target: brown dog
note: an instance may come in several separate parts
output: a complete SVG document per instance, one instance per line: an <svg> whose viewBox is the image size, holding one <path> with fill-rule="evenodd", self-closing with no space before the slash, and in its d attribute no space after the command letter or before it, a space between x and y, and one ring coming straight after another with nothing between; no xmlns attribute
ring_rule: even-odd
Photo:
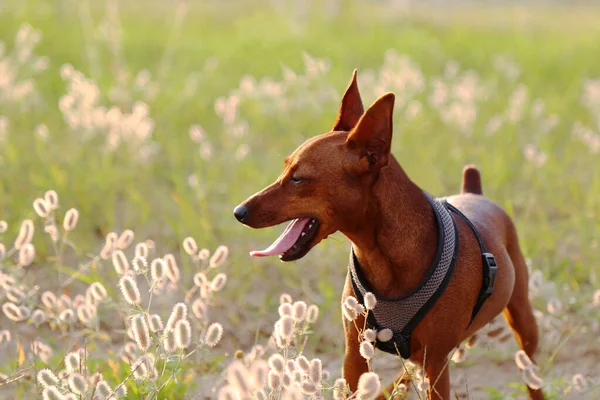
<svg viewBox="0 0 600 400"><path fill-rule="evenodd" d="M302 257L322 240L337 231L342 232L351 242L365 279L376 295L388 298L401 296L414 290L425 279L438 245L437 223L426 195L406 174L390 152L393 125L392 118L395 96L391 93L380 96L365 113L354 73L352 80L344 95L337 119L331 131L308 140L285 159L284 169L274 183L249 198L233 211L237 219L251 228L265 228L288 221L292 221L278 240L266 250L250 253L255 256L279 255L282 261L292 261ZM513 331L520 347L533 359L538 343L538 329L528 297L528 273L513 223L504 210L482 195L479 173L473 166L466 166L463 172L462 194L449 197L447 201L463 212L474 225L481 236L487 250L495 255L498 267L494 290L470 325L471 315L482 285L482 258L479 244L465 219L453 216L459 239L458 259L446 288L413 331L410 340L410 360L422 366L426 355L424 370L430 382L429 398L450 400L450 380L447 360L451 351L502 312ZM367 371L367 363L359 352L359 336L354 323L345 322L346 349L343 374L354 392L361 374ZM347 276L342 301L354 292L350 272ZM529 389L531 399L544 399L542 391Z"/></svg>

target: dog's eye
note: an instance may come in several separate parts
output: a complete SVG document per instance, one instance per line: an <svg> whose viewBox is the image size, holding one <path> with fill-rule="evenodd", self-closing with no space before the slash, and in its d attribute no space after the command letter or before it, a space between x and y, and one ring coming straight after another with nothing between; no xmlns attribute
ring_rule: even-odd
<svg viewBox="0 0 600 400"><path fill-rule="evenodd" d="M290 180L292 183L297 184L302 182L304 180L299 178L294 175L293 175Z"/></svg>

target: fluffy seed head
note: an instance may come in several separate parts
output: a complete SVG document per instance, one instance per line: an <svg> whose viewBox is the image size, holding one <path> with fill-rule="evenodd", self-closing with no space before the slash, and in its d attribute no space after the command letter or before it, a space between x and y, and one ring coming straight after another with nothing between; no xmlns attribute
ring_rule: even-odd
<svg viewBox="0 0 600 400"><path fill-rule="evenodd" d="M280 295L280 304L291 303L293 302L292 296L286 293L284 293Z"/></svg>
<svg viewBox="0 0 600 400"><path fill-rule="evenodd" d="M75 351L67 354L64 359L65 367L68 372L79 372L81 363L80 365L81 360L79 351Z"/></svg>
<svg viewBox="0 0 600 400"><path fill-rule="evenodd" d="M129 269L129 263L127 259L127 258L122 250L117 250L112 253L112 262L116 272L120 275L124 275Z"/></svg>
<svg viewBox="0 0 600 400"><path fill-rule="evenodd" d="M349 321L353 321L359 316L354 308L349 308L345 302L342 306L342 313L347 320Z"/></svg>
<svg viewBox="0 0 600 400"><path fill-rule="evenodd" d="M365 307L361 304L357 304L355 308L355 311L357 315L362 315L365 311Z"/></svg>
<svg viewBox="0 0 600 400"><path fill-rule="evenodd" d="M53 242L57 242L59 238L58 230L55 224L52 223L50 224L45 225L44 230L50 237L51 238Z"/></svg>
<svg viewBox="0 0 600 400"><path fill-rule="evenodd" d="M169 329L173 329L175 325L176 322L183 319L187 319L187 307L184 303L180 302L174 305L174 306L167 322L166 328Z"/></svg>
<svg viewBox="0 0 600 400"><path fill-rule="evenodd" d="M291 360L287 360L286 365L286 371L289 373L291 373L297 370L297 364L295 360L293 359L289 359Z"/></svg>
<svg viewBox="0 0 600 400"><path fill-rule="evenodd" d="M302 355L299 355L296 360L297 364L303 372L308 373L310 370L310 363L306 357Z"/></svg>
<svg viewBox="0 0 600 400"><path fill-rule="evenodd" d="M180 272L175 259L172 254L167 254L163 257L165 264L165 273L169 280L173 283L177 283L180 278Z"/></svg>
<svg viewBox="0 0 600 400"><path fill-rule="evenodd" d="M293 316L294 320L298 322L302 322L304 320L306 315L307 305L304 301L296 301L293 305Z"/></svg>
<svg viewBox="0 0 600 400"><path fill-rule="evenodd" d="M593 305L597 307L599 307L600 305L600 289L596 291L595 292L593 296Z"/></svg>
<svg viewBox="0 0 600 400"><path fill-rule="evenodd" d="M32 220L24 220L20 227L19 233L15 242L14 247L19 250L26 244L30 243L33 237L34 233L34 226Z"/></svg>
<svg viewBox="0 0 600 400"><path fill-rule="evenodd" d="M535 390L541 389L543 385L543 379L538 376L535 370L535 365L531 365L522 371L522 377L527 386L532 389Z"/></svg>
<svg viewBox="0 0 600 400"><path fill-rule="evenodd" d="M149 326L151 331L156 333L157 332L163 330L163 325L162 320L158 314L153 314L149 316Z"/></svg>
<svg viewBox="0 0 600 400"><path fill-rule="evenodd" d="M367 329L363 332L363 336L366 341L373 342L377 337L377 333L375 330L371 329Z"/></svg>
<svg viewBox="0 0 600 400"><path fill-rule="evenodd" d="M6 297L11 301L15 303L19 303L25 298L25 294L23 291L16 287L10 287L6 292Z"/></svg>
<svg viewBox="0 0 600 400"><path fill-rule="evenodd" d="M374 349L373 345L369 342L368 341L364 341L360 343L359 351L361 355L361 356L367 360L370 360L374 355Z"/></svg>
<svg viewBox="0 0 600 400"><path fill-rule="evenodd" d="M459 348L454 351L454 352L451 359L454 362L458 364L465 360L466 352L463 348Z"/></svg>
<svg viewBox="0 0 600 400"><path fill-rule="evenodd" d="M75 208L71 208L66 212L65 217L63 222L63 226L64 230L68 232L73 230L76 228L78 221L79 216L79 212Z"/></svg>
<svg viewBox="0 0 600 400"><path fill-rule="evenodd" d="M163 331L163 346L167 352L171 352L175 350L176 348L176 343L175 334L173 330L167 330Z"/></svg>
<svg viewBox="0 0 600 400"><path fill-rule="evenodd" d="M19 253L19 265L23 267L29 266L33 261L35 257L36 253L35 248L32 243L26 243L20 248Z"/></svg>
<svg viewBox="0 0 600 400"><path fill-rule="evenodd" d="M206 286L208 284L208 280L203 272L199 272L194 275L193 279L195 286L200 287Z"/></svg>
<svg viewBox="0 0 600 400"><path fill-rule="evenodd" d="M56 386L49 386L44 388L42 395L43 400L65 400L65 397L64 397Z"/></svg>
<svg viewBox="0 0 600 400"><path fill-rule="evenodd" d="M322 378L323 373L321 360L317 358L316 358L311 361L309 373L309 378L315 385L319 384Z"/></svg>
<svg viewBox="0 0 600 400"><path fill-rule="evenodd" d="M228 255L228 249L225 245L220 245L215 251L210 260L209 264L211 268L216 268L223 264L227 259Z"/></svg>
<svg viewBox="0 0 600 400"><path fill-rule="evenodd" d="M531 366L532 364L531 360L530 359L526 353L522 350L518 350L515 354L515 362L519 369L523 370Z"/></svg>
<svg viewBox="0 0 600 400"><path fill-rule="evenodd" d="M212 323L208 328L205 338L205 342L208 347L215 347L220 341L223 333L223 329L221 324L217 323Z"/></svg>
<svg viewBox="0 0 600 400"><path fill-rule="evenodd" d="M263 360L254 360L251 366L251 374L254 378L255 385L260 387L264 387L267 383L267 379L269 370L269 366L267 362Z"/></svg>
<svg viewBox="0 0 600 400"><path fill-rule="evenodd" d="M478 341L478 336L479 335L475 334L470 337L465 346L468 349L470 349L474 347Z"/></svg>
<svg viewBox="0 0 600 400"><path fill-rule="evenodd" d="M366 309L369 310L373 310L375 307L377 302L376 298L373 293L369 292L366 292L364 296L364 304Z"/></svg>
<svg viewBox="0 0 600 400"><path fill-rule="evenodd" d="M68 384L71 390L75 393L80 395L86 392L86 391L88 387L87 381L85 379L81 374L77 373L71 373L68 379Z"/></svg>
<svg viewBox="0 0 600 400"><path fill-rule="evenodd" d="M60 313L59 318L63 323L70 324L74 323L76 319L75 314L73 310L69 308L64 310Z"/></svg>
<svg viewBox="0 0 600 400"><path fill-rule="evenodd" d="M37 327L38 327L46 321L46 316L44 311L39 309L38 309L33 312L33 313L31 317L32 323Z"/></svg>
<svg viewBox="0 0 600 400"><path fill-rule="evenodd" d="M135 256L134 258L140 257L146 259L148 258L149 250L149 249L146 243L142 242L139 243L135 245Z"/></svg>
<svg viewBox="0 0 600 400"><path fill-rule="evenodd" d="M337 378L334 384L333 391L333 396L334 400L340 400L344 399L347 391L347 383L345 379L343 378Z"/></svg>
<svg viewBox="0 0 600 400"><path fill-rule="evenodd" d="M122 382L115 390L115 396L118 398L124 398L127 394L127 388L125 384L123 383Z"/></svg>
<svg viewBox="0 0 600 400"><path fill-rule="evenodd" d="M85 323L83 324L88 324L94 320L96 316L97 311L95 305L90 305L84 304L77 307L77 316L81 322Z"/></svg>
<svg viewBox="0 0 600 400"><path fill-rule="evenodd" d="M0 243L0 261L4 259L6 256L6 249L4 245L5 244ZM0 221L0 222L4 222L2 221Z"/></svg>
<svg viewBox="0 0 600 400"><path fill-rule="evenodd" d="M4 314L10 319L15 322L19 322L25 319L21 310L18 306L13 303L7 302L2 305L2 309Z"/></svg>
<svg viewBox="0 0 600 400"><path fill-rule="evenodd" d="M159 258L153 260L150 266L151 277L152 277L153 282L155 282L159 281L163 278L164 274L164 263L163 259Z"/></svg>
<svg viewBox="0 0 600 400"><path fill-rule="evenodd" d="M361 375L359 379L357 391L357 398L363 400L368 400L375 399L379 392L381 388L380 381L378 375L372 372L366 372Z"/></svg>
<svg viewBox="0 0 600 400"><path fill-rule="evenodd" d="M11 342L11 332L7 330L1 330L0 333L0 348L3 347L5 347L7 344Z"/></svg>
<svg viewBox="0 0 600 400"><path fill-rule="evenodd" d="M48 217L50 211L49 207L46 202L45 199L41 198L36 198L33 203L33 207L35 211L40 217L44 218Z"/></svg>
<svg viewBox="0 0 600 400"><path fill-rule="evenodd" d="M112 391L110 387L106 381L105 380L101 380L97 383L96 388L96 393L97 393L104 399L109 397Z"/></svg>
<svg viewBox="0 0 600 400"><path fill-rule="evenodd" d="M211 290L216 292L221 290L224 286L227 280L227 276L223 273L218 273L212 281L211 284Z"/></svg>
<svg viewBox="0 0 600 400"><path fill-rule="evenodd" d="M141 301L141 296L137 285L134 279L130 275L126 275L120 278L119 285L120 289L125 299L128 303L132 305L139 304Z"/></svg>
<svg viewBox="0 0 600 400"><path fill-rule="evenodd" d="M227 375L228 381L232 386L236 388L243 393L248 393L250 389L252 383L249 381L250 377L248 372L245 366L238 360L235 360L227 369Z"/></svg>
<svg viewBox="0 0 600 400"><path fill-rule="evenodd" d="M37 377L39 383L46 388L53 386L58 385L59 381L59 380L55 374L49 369L46 368L39 371Z"/></svg>
<svg viewBox="0 0 600 400"><path fill-rule="evenodd" d="M384 328L377 333L377 339L382 342L386 342L392 339L393 336L393 332L389 329L388 328Z"/></svg>
<svg viewBox="0 0 600 400"><path fill-rule="evenodd" d="M201 249L198 253L198 259L202 261L205 261L209 259L210 255L210 251L207 249Z"/></svg>
<svg viewBox="0 0 600 400"><path fill-rule="evenodd" d="M198 250L198 247L196 242L194 238L190 237L186 237L183 241L183 248L185 252L189 255L195 255Z"/></svg>
<svg viewBox="0 0 600 400"><path fill-rule="evenodd" d="M6 221L2 220L0 220L0 234L6 232L8 228L8 225Z"/></svg>
<svg viewBox="0 0 600 400"><path fill-rule="evenodd" d="M293 310L292 305L289 303L283 303L279 306L278 310L280 317L287 316L292 316Z"/></svg>
<svg viewBox="0 0 600 400"><path fill-rule="evenodd" d="M231 386L223 386L219 391L217 396L217 400L238 400L240 397L240 392L235 387Z"/></svg>
<svg viewBox="0 0 600 400"><path fill-rule="evenodd" d="M145 317L141 314L136 314L131 319L131 325L135 341L139 348L144 351L147 351L151 345L151 341L150 337L149 330Z"/></svg>
<svg viewBox="0 0 600 400"><path fill-rule="evenodd" d="M275 390L281 387L282 383L281 378L281 374L278 372L274 370L270 370L268 374L268 387L273 390Z"/></svg>
<svg viewBox="0 0 600 400"><path fill-rule="evenodd" d="M285 361L283 357L278 353L274 353L268 360L268 364L271 369L271 370L275 371L280 374L284 372L285 365Z"/></svg>
<svg viewBox="0 0 600 400"><path fill-rule="evenodd" d="M174 329L176 345L179 349L184 349L190 346L191 340L191 326L188 320L180 320L176 322Z"/></svg>
<svg viewBox="0 0 600 400"><path fill-rule="evenodd" d="M582 393L586 392L589 386L589 384L586 378L580 373L577 374L572 377L572 381L573 387L577 392Z"/></svg>
<svg viewBox="0 0 600 400"><path fill-rule="evenodd" d="M297 380L290 374L286 373L282 375L282 385L287 388L296 380L296 381L298 381L303 377L299 377Z"/></svg>
<svg viewBox="0 0 600 400"><path fill-rule="evenodd" d="M53 190L49 190L45 192L44 199L47 205L51 210L54 210L58 209L59 205L59 200L57 192Z"/></svg>
<svg viewBox="0 0 600 400"><path fill-rule="evenodd" d="M94 282L90 287L90 292L93 297L96 301L100 302L106 299L107 295L107 292L104 286L99 282Z"/></svg>
<svg viewBox="0 0 600 400"><path fill-rule="evenodd" d="M319 310L317 306L313 304L314 305L309 306L307 312L306 321L310 323L315 323L318 318L319 312Z"/></svg>
<svg viewBox="0 0 600 400"><path fill-rule="evenodd" d="M349 308L350 309L355 309L358 304L359 304L357 300L354 296L349 296L345 298L344 303L345 307Z"/></svg>
<svg viewBox="0 0 600 400"><path fill-rule="evenodd" d="M313 382L309 381L303 381L301 384L301 389L304 394L309 395L315 394L317 390L316 386Z"/></svg>
<svg viewBox="0 0 600 400"><path fill-rule="evenodd" d="M133 231L128 229L123 232L119 237L116 243L116 246L120 249L125 249L129 247L133 241L133 240L135 236Z"/></svg>
<svg viewBox="0 0 600 400"><path fill-rule="evenodd" d="M135 257L132 261L132 266L134 271L139 274L141 273L145 273L147 271L148 265L145 257Z"/></svg>
<svg viewBox="0 0 600 400"><path fill-rule="evenodd" d="M295 322L293 318L288 316L285 316L280 319L279 332L280 336L285 340L287 344L291 343L292 338L293 338Z"/></svg>

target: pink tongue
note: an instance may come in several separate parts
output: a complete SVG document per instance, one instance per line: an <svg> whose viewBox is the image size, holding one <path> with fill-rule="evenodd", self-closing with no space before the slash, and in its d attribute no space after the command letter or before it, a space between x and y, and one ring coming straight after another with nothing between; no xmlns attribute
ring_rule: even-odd
<svg viewBox="0 0 600 400"><path fill-rule="evenodd" d="M279 255L290 249L297 241L306 225L310 220L310 218L299 218L292 221L286 228L279 238L274 241L267 249L260 251L251 251L249 256L259 257L275 255Z"/></svg>

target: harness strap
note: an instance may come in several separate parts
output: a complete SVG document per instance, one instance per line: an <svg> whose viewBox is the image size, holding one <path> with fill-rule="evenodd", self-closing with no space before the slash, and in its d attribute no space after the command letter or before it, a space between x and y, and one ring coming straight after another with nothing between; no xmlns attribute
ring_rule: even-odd
<svg viewBox="0 0 600 400"><path fill-rule="evenodd" d="M438 200L437 207L433 199L427 196L431 203L438 227L439 243L434 262L425 280L416 291L401 298L389 299L378 297L378 306L381 307L380 302L396 302L405 300L416 295L421 288L428 282L438 265L442 251L442 247L446 240L444 225L448 224L452 227L451 231L454 238L451 248L451 260L440 284L433 293L428 294L427 300L420 304L419 308L410 319L397 328L392 330L393 336L391 340L387 342L377 341L375 345L380 350L393 354L398 354L405 359L410 359L411 336L412 332L444 291L449 282L458 259L459 243L459 234L455 219L447 214L446 223L442 223L441 212L448 213L454 213L461 217L468 225L474 234L478 242L482 256L482 263L483 271L482 286L472 313L467 330L471 326L476 316L493 291L498 268L493 254L488 253L481 237L474 225L464 214L445 200ZM355 295L360 303L364 302L363 293L370 290L361 273L359 262L352 247L350 254L349 269L352 285ZM393 328L393 326L381 326L373 312L369 312L366 323L368 327L377 330L384 327ZM393 314L398 315L396 309ZM384 321L386 325L390 321ZM388 313L385 317L392 314Z"/></svg>
<svg viewBox="0 0 600 400"><path fill-rule="evenodd" d="M471 221L459 210L444 199L444 204L446 208L458 215L466 222L474 234L479 244L482 256L483 276L482 286L472 313L471 319L467 329L471 326L476 316L482 307L486 300L490 297L493 292L495 279L497 275L497 263L492 253L488 253L481 237L479 233Z"/></svg>

